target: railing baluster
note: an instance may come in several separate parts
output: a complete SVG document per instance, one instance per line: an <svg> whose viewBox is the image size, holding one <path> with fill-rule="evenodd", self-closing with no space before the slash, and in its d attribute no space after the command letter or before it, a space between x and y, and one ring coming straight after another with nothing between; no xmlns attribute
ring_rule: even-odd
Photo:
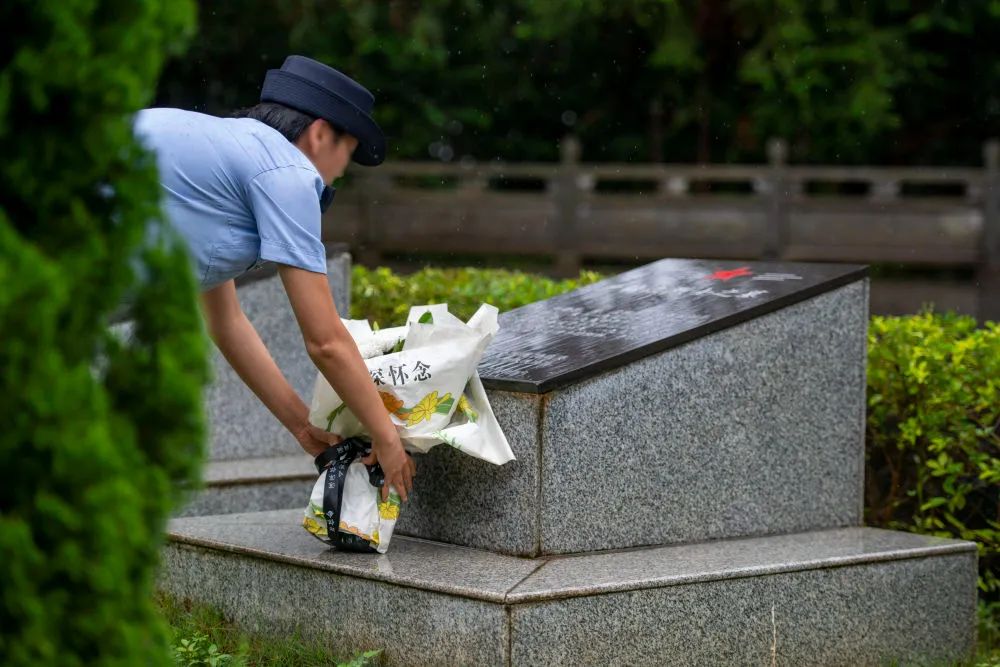
<svg viewBox="0 0 1000 667"><path fill-rule="evenodd" d="M579 141L575 136L567 135L560 146L561 160L559 172L550 182L550 189L555 201L556 214L550 237L555 256L554 272L558 275L568 277L578 275L581 268L581 259L577 244L576 223L579 214L580 194L580 166L581 146Z"/></svg>
<svg viewBox="0 0 1000 667"><path fill-rule="evenodd" d="M993 139L985 143L983 148L985 172L983 181L983 218L982 251L978 273L978 315L981 323L988 320L1000 322L1000 141Z"/></svg>
<svg viewBox="0 0 1000 667"><path fill-rule="evenodd" d="M767 218L765 222L763 253L764 258L774 260L782 257L787 243L788 235L787 184L787 156L788 150L786 142L781 139L773 139L768 142L767 151L769 160L768 181L767 187L769 202L767 209Z"/></svg>

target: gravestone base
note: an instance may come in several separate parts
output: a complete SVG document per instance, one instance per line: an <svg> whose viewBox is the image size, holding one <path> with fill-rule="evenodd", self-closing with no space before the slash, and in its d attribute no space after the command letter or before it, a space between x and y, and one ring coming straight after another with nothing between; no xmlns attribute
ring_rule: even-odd
<svg viewBox="0 0 1000 667"><path fill-rule="evenodd" d="M491 364L508 363L527 337L515 321L506 335L505 320L480 369L494 411L517 459L498 468L446 447L415 456L418 472L411 510L401 514L396 533L523 556L534 556L796 532L859 525L862 519L868 280L849 275L851 282L561 387L533 394L529 384L499 383L488 375Z"/></svg>
<svg viewBox="0 0 1000 667"><path fill-rule="evenodd" d="M664 665L769 664L807 665L946 664L969 657L975 645L976 546L972 543L866 528L852 528L570 556L527 559L419 539L396 537L386 556L334 552L300 527L301 510L174 519L160 577L160 587L175 595L212 604L246 628L269 633L297 630L348 655L364 650L383 649L382 665L567 665L648 664Z"/></svg>

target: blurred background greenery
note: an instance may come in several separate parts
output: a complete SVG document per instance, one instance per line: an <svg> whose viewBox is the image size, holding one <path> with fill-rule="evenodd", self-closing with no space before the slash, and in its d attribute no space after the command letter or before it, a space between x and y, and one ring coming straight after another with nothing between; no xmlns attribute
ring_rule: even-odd
<svg viewBox="0 0 1000 667"><path fill-rule="evenodd" d="M236 4L200 1L199 33L187 54L167 65L155 103L223 114L256 101L265 68L278 67L288 53L302 53L325 61L359 79L376 94L376 117L388 133L392 159L556 160L558 139L570 131L581 137L587 161L762 162L768 137L788 138L791 160L798 163L980 165L982 140L1000 134L1000 0L512 0L498 4L467 0L341 0L248 0Z"/></svg>

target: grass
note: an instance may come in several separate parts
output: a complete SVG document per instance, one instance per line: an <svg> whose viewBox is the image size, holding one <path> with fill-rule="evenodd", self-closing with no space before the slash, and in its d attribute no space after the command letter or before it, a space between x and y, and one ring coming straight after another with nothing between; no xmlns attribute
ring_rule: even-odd
<svg viewBox="0 0 1000 667"><path fill-rule="evenodd" d="M979 608L979 629L977 657L970 664L976 667L1000 667L1000 602L995 602L988 604L980 601Z"/></svg>
<svg viewBox="0 0 1000 667"><path fill-rule="evenodd" d="M297 633L279 637L247 632L237 626L212 607L179 599L164 593L159 593L156 599L158 607L171 628L173 648L178 665L185 667L255 667L259 666L280 667L360 667L370 664L382 651L371 651L345 659L336 655L333 648L322 644L315 638L304 637Z"/></svg>

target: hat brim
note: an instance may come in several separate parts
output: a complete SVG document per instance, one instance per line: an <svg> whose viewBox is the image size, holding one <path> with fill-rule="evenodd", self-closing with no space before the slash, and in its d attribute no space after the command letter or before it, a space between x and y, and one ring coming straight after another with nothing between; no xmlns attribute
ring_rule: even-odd
<svg viewBox="0 0 1000 667"><path fill-rule="evenodd" d="M296 74L280 70L268 70L260 96L260 102L275 102L325 120L355 137L359 143L351 156L353 161L364 166L375 166L383 162L386 152L386 144L383 132L371 116L340 95Z"/></svg>

